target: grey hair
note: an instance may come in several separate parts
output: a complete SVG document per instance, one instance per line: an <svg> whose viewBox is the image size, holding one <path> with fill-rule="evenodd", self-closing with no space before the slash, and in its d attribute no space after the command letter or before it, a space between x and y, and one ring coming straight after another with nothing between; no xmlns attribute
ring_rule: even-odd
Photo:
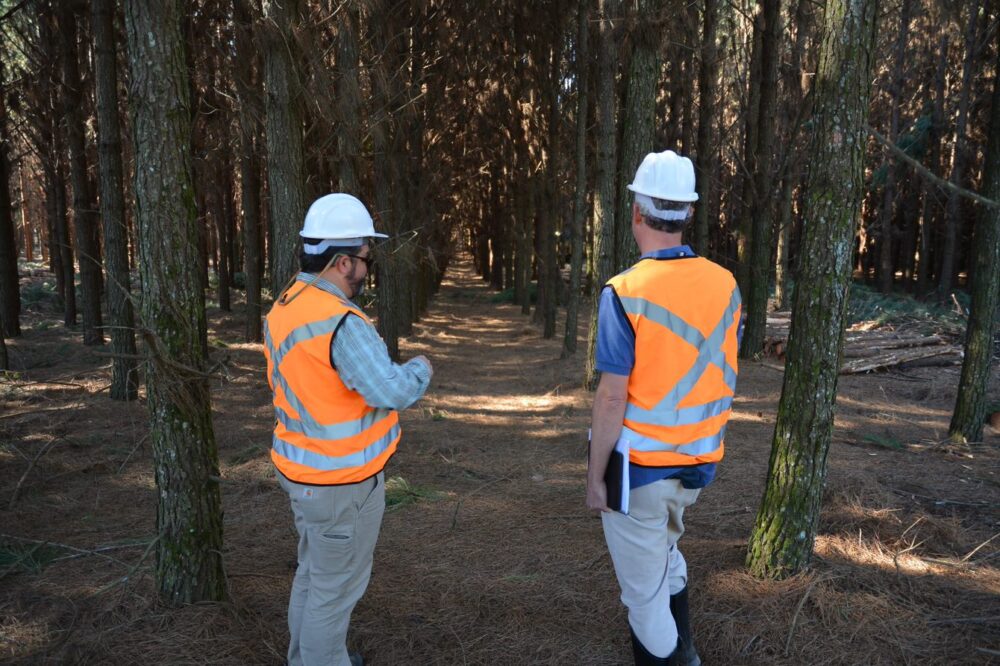
<svg viewBox="0 0 1000 666"><path fill-rule="evenodd" d="M679 202L649 197L648 199L660 214L650 211L644 202L637 202L644 223L651 228L658 231L669 233L678 233L683 231L693 217L693 205L689 202ZM662 212L675 213L669 217L677 216L677 219L661 219Z"/></svg>

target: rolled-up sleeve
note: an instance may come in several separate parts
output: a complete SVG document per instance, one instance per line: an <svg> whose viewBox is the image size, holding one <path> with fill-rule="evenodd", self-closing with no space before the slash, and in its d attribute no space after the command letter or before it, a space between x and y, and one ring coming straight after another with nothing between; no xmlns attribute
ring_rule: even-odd
<svg viewBox="0 0 1000 666"><path fill-rule="evenodd" d="M347 387L358 392L371 407L401 410L410 406L423 396L429 385L431 375L429 366L420 359L413 359L403 364L396 364L390 358L385 344L374 328L357 316L348 315L336 333L331 344L331 359L341 379Z"/></svg>

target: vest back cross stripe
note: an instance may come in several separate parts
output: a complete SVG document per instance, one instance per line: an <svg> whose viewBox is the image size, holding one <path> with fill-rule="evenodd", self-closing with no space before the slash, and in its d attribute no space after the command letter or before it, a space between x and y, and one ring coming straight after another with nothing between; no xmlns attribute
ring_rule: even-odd
<svg viewBox="0 0 1000 666"><path fill-rule="evenodd" d="M361 395L345 385L330 361L330 350L333 337L345 317L357 316L371 326L370 320L353 304L315 284L309 286L309 276L301 275L288 291L299 295L289 303L277 301L265 320L265 353L268 364L268 379L272 389L275 421L271 458L278 470L293 482L317 485L334 485L359 482L380 472L394 452L401 435L397 411L368 406Z"/></svg>
<svg viewBox="0 0 1000 666"><path fill-rule="evenodd" d="M622 434L629 442L631 463L656 467L686 466L719 461L723 458L725 431L732 407L737 377L737 331L741 306L740 295L731 273L700 256L670 261L645 259L609 281L635 331L635 364L628 379L628 396Z"/></svg>

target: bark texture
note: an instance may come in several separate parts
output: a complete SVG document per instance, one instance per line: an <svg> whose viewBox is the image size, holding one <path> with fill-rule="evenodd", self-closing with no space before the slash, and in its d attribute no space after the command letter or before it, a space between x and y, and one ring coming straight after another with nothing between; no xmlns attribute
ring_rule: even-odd
<svg viewBox="0 0 1000 666"><path fill-rule="evenodd" d="M75 233L75 246L80 275L80 307L82 318L84 345L99 345L104 343L101 307L102 281L101 253L98 229L97 208L88 173L88 162L85 139L83 99L83 80L80 74L76 24L78 18L71 3L60 4L58 19L62 65L62 91L63 111L69 153L70 179L73 195L73 226Z"/></svg>
<svg viewBox="0 0 1000 666"><path fill-rule="evenodd" d="M594 238L594 271L593 316L589 327L588 352L584 384L590 390L596 389L597 377L594 355L596 346L597 304L601 290L606 282L614 275L615 259L615 236L614 232L616 169L616 92L615 77L617 61L617 42L615 22L621 7L620 0L599 0L600 24L599 32L600 36L597 89L603 92L598 98L596 184L596 189L592 210L592 226Z"/></svg>
<svg viewBox="0 0 1000 666"><path fill-rule="evenodd" d="M779 578L794 574L809 565L818 521L831 433L851 269L852 242L863 189L863 162L878 0L832 0L827 3L823 24L824 30L815 90L816 102L809 152L812 166L804 209L803 258L795 294L784 384L778 410L765 492L749 542L747 564L753 575Z"/></svg>
<svg viewBox="0 0 1000 666"><path fill-rule="evenodd" d="M135 185L142 294L142 326L149 359L147 381L156 483L158 487L156 580L162 599L171 604L223 599L225 586L222 558L222 514L220 498L218 458L212 423L203 334L206 322L199 278L195 199L189 150L191 141L189 89L180 24L180 6L176 0L153 3L126 2L126 22L131 72L130 94L136 165Z"/></svg>
<svg viewBox="0 0 1000 666"><path fill-rule="evenodd" d="M20 336L20 303L19 278L17 261L18 253L9 181L11 173L9 157L9 145L7 125L7 115L4 95L0 93L0 338ZM3 64L0 62L0 91L4 90L4 77ZM5 359L1 369L7 368ZM6 358L6 347L3 352Z"/></svg>
<svg viewBox="0 0 1000 666"><path fill-rule="evenodd" d="M118 113L118 82L113 0L94 0L91 4L92 29L94 42L96 103L99 146L98 150L100 181L100 210L103 222L105 259L108 280L107 291L108 312L111 326L110 335L113 361L110 397L116 400L135 400L138 392L135 333L128 257L127 253L128 239L125 217L120 121Z"/></svg>
<svg viewBox="0 0 1000 666"><path fill-rule="evenodd" d="M306 195L304 170L302 113L300 107L300 91L301 75L296 64L294 31L300 20L301 4L299 0L264 0L264 18L262 31L265 68L267 166L270 199L269 204L272 229L271 266L271 293L278 294L297 270L299 235L306 211Z"/></svg>
<svg viewBox="0 0 1000 666"><path fill-rule="evenodd" d="M987 413L987 391L994 346L997 308L1000 304L1000 208L981 206L975 242L976 254L971 310L968 324L964 358L955 407L949 429L950 436L956 440L981 441L983 427ZM983 182L983 195L995 201L1000 201L1000 57L998 57L992 102L992 106Z"/></svg>
<svg viewBox="0 0 1000 666"><path fill-rule="evenodd" d="M566 325L562 353L563 359L575 353L577 348L577 331L583 261L584 229L584 217L586 213L586 131L588 110L589 32L589 0L580 0L578 4L578 16L576 54L577 100L575 149L575 163L576 179L574 189L574 202L571 232L571 253L570 282L566 308Z"/></svg>
<svg viewBox="0 0 1000 666"><path fill-rule="evenodd" d="M618 191L619 197L616 209L615 228L617 249L615 263L616 271L624 270L638 259L638 250L631 231L633 197L627 188L644 156L653 150L655 101L660 71L660 59L659 54L662 29L657 21L661 3L657 0L638 0L631 21L632 29L629 36L632 48L629 64L623 112L618 181Z"/></svg>

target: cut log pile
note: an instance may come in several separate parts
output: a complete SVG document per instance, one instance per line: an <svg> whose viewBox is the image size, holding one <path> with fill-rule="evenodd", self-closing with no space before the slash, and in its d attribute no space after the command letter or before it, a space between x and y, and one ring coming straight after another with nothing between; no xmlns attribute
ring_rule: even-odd
<svg viewBox="0 0 1000 666"><path fill-rule="evenodd" d="M906 364L911 366L924 365L942 366L960 364L962 359L962 348L935 334L930 335L899 331L880 331L866 330L863 323L849 328L845 334L841 374L854 374ZM765 340L765 355L784 358L790 327L790 312L770 312L767 318L767 334Z"/></svg>

